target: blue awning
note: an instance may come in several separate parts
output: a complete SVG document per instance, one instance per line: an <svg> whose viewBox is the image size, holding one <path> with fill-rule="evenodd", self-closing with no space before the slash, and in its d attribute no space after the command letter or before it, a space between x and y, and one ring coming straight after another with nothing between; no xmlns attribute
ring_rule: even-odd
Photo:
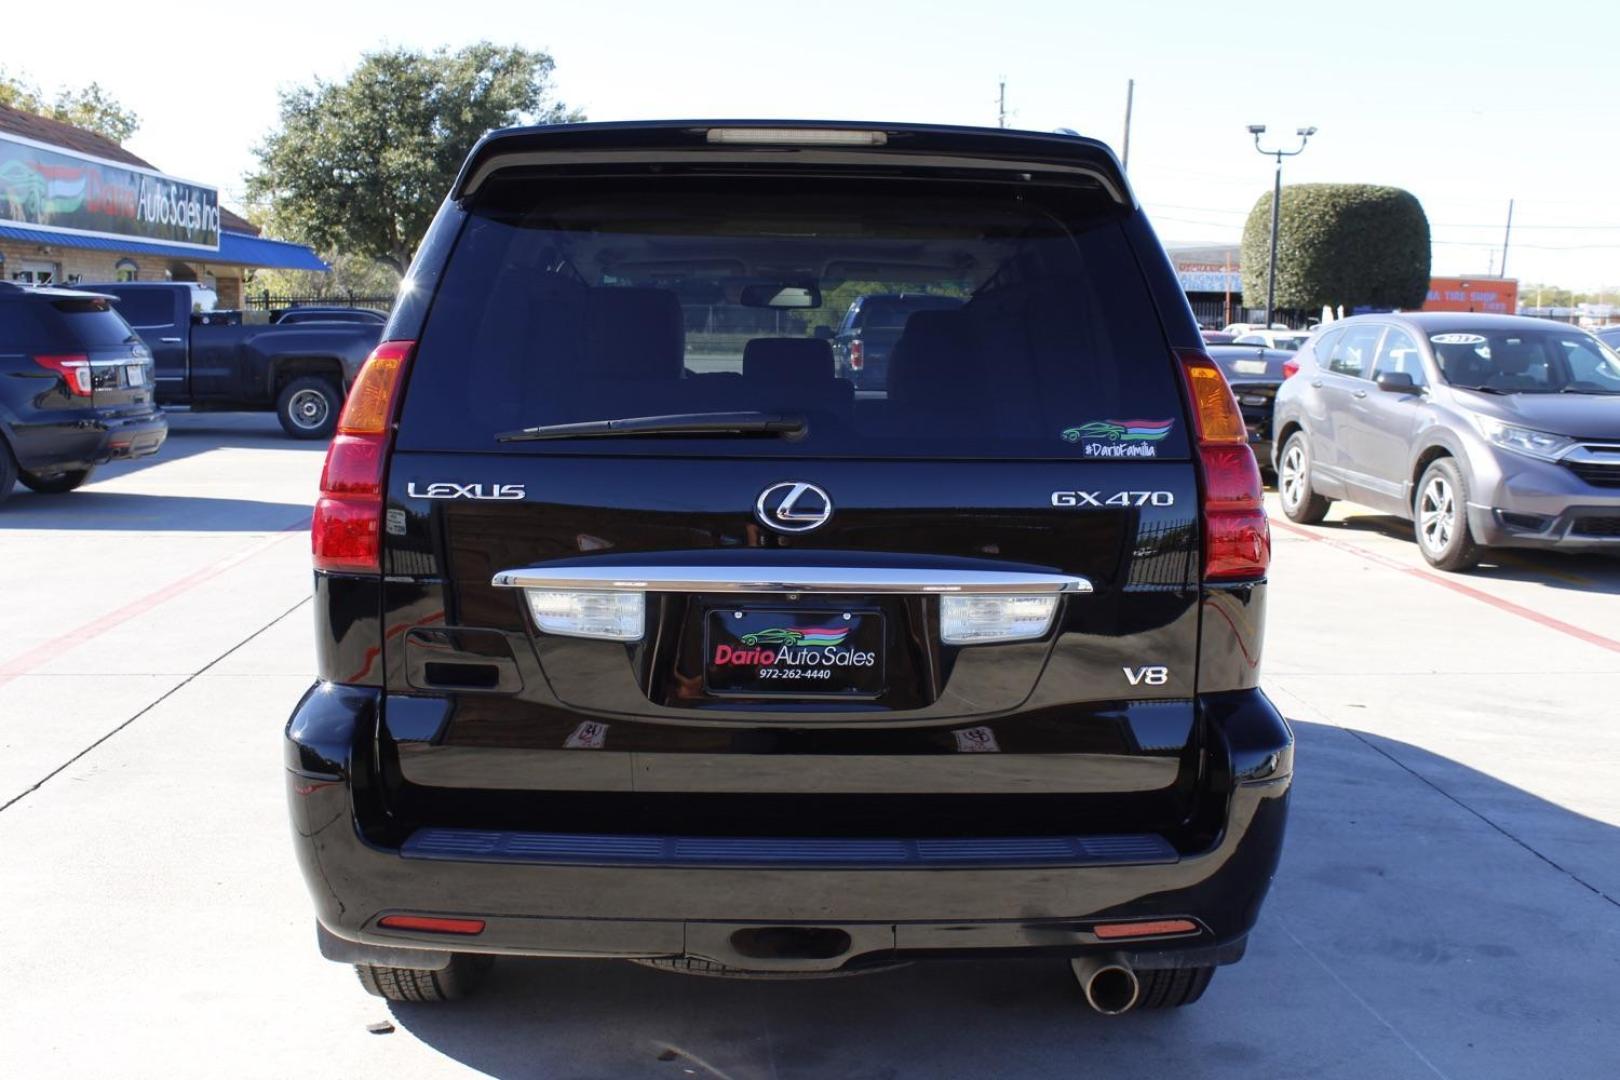
<svg viewBox="0 0 1620 1080"><path fill-rule="evenodd" d="M250 234L222 231L219 250L213 251L181 246L32 229L8 224L0 226L0 238L44 245L106 251L137 257L147 255L221 265L237 265L261 268L327 271L331 268L321 260L312 249L300 244L257 237Z"/></svg>

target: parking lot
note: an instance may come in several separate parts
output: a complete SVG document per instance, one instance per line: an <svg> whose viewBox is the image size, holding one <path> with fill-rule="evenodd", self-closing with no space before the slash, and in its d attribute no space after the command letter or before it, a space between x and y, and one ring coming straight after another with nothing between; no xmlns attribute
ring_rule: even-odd
<svg viewBox="0 0 1620 1080"><path fill-rule="evenodd" d="M1401 521L1337 507L1324 527L1298 529L1276 515L1265 685L1299 735L1298 774L1285 861L1244 963L1219 973L1204 1001L1189 1009L1108 1019L1087 1011L1063 963L985 960L926 963L852 979L758 983L683 977L620 963L504 961L479 998L446 1006L393 1006L364 994L349 970L319 958L305 889L292 860L283 802L280 731L312 668L306 526L323 449L283 438L270 416L177 415L161 455L105 469L81 492L51 498L19 490L0 511L0 591L11 610L0 666L0 1076L493 1076L934 1077L1038 1076L1613 1077L1620 1056L1620 592L1620 561L1524 554L1461 577L1427 570Z"/></svg>

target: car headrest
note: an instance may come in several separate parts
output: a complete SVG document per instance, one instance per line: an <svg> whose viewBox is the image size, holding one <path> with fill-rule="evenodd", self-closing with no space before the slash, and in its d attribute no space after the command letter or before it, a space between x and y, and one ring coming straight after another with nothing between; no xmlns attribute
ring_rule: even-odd
<svg viewBox="0 0 1620 1080"><path fill-rule="evenodd" d="M985 377L975 348L972 326L964 311L919 311L910 316L891 354L886 387L889 399L910 407L951 409L979 399L985 388Z"/></svg>
<svg viewBox="0 0 1620 1080"><path fill-rule="evenodd" d="M684 318L677 296L671 291L650 288L600 287L591 290L588 308L588 353L582 375L595 378L658 380L681 378L684 366Z"/></svg>
<svg viewBox="0 0 1620 1080"><path fill-rule="evenodd" d="M1502 341L1493 348L1492 357L1496 374L1506 376L1524 375L1538 358L1534 347L1524 344Z"/></svg>
<svg viewBox="0 0 1620 1080"><path fill-rule="evenodd" d="M798 383L828 381L836 376L830 342L815 338L758 338L747 341L743 352L742 372L746 378Z"/></svg>

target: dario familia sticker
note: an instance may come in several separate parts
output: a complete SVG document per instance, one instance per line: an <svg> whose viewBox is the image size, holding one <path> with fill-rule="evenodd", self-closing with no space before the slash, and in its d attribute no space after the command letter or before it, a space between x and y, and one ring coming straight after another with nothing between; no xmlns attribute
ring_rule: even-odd
<svg viewBox="0 0 1620 1080"><path fill-rule="evenodd" d="M1100 420L1065 429L1061 436L1067 442L1080 444L1086 457L1119 458L1154 457L1157 451L1156 443L1165 438L1173 428L1173 420Z"/></svg>

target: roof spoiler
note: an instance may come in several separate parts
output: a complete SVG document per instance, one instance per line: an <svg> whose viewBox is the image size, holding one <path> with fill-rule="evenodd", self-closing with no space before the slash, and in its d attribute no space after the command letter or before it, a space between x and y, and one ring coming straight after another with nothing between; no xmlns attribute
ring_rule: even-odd
<svg viewBox="0 0 1620 1080"><path fill-rule="evenodd" d="M683 157L792 153L820 163L854 164L903 159L917 165L1076 173L1094 178L1118 203L1133 207L1137 204L1118 160L1110 148L1099 141L1064 132L1050 133L948 125L886 124L859 121L677 120L564 124L502 129L487 133L470 152L449 194L457 202L475 193L488 176L499 169L526 164L594 164L648 162Z"/></svg>

